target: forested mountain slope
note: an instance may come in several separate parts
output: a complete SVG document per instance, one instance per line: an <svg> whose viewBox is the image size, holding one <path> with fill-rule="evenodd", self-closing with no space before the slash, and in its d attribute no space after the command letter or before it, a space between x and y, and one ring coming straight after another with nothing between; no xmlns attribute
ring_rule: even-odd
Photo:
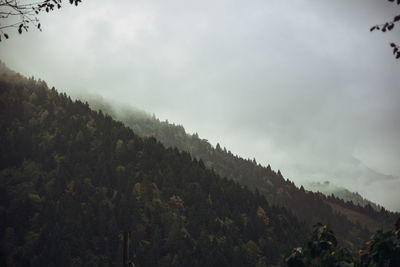
<svg viewBox="0 0 400 267"><path fill-rule="evenodd" d="M308 190L315 192L320 192L327 196L333 195L347 202L353 202L353 204L358 205L366 208L369 204L375 211L380 211L382 207L379 205L369 200L364 198L358 193L349 191L349 190L343 187L336 186L332 184L328 181L322 182L324 183L318 182L311 182L304 185Z"/></svg>
<svg viewBox="0 0 400 267"><path fill-rule="evenodd" d="M221 177L205 167L203 162L192 158L188 153L165 147L153 138L141 137L122 123L101 112L92 111L86 103L71 100L67 95L48 88L44 82L27 79L8 70L3 64L0 68L0 266L120 266L122 261L122 231L131 231L133 237L130 254L137 266L247 266L280 264L282 252L301 243L307 234L307 227L286 209L269 205L264 196L253 192L233 181Z"/></svg>
<svg viewBox="0 0 400 267"><path fill-rule="evenodd" d="M370 205L362 206L351 203L334 196L326 196L320 193L314 193L295 186L293 182L284 179L280 171L273 171L269 165L265 167L260 165L254 160L240 158L218 144L215 148L205 139L200 139L197 134L189 135L182 126L171 124L166 121L161 121L142 112L125 108L116 108L101 99L88 97L90 104L94 109L100 109L125 123L137 133L143 136L152 136L168 147L176 147L180 150L189 152L193 157L203 160L206 166L222 176L231 179L259 192L266 197L269 202L289 209L310 226L318 222L331 225L339 241L349 248L357 251L370 234L378 229L391 229L394 223L399 215L388 211L383 208L377 211Z"/></svg>

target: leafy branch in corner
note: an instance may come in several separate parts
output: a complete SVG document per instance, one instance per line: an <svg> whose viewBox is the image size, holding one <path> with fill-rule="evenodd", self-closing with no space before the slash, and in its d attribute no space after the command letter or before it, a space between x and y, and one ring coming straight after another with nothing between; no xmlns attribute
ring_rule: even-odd
<svg viewBox="0 0 400 267"><path fill-rule="evenodd" d="M376 26L371 27L370 31L379 30L383 32L392 31L394 28L396 23L400 21L400 15L398 15L394 17L392 21L390 21L380 24L374 25ZM400 45L394 43L390 43L390 45L393 49L393 55L395 55L396 59L399 59L400 57ZM396 0L397 5L400 5L400 0ZM395 2L395 0L387 0L390 2Z"/></svg>
<svg viewBox="0 0 400 267"><path fill-rule="evenodd" d="M41 31L41 25L39 20L37 16L42 12L49 12L62 7L62 0L49 0L29 2L18 0L0 0L0 42L2 37L8 39L9 35L6 31L13 28L17 30L20 35L24 30L26 33L31 25ZM70 4L78 5L81 0L69 0Z"/></svg>

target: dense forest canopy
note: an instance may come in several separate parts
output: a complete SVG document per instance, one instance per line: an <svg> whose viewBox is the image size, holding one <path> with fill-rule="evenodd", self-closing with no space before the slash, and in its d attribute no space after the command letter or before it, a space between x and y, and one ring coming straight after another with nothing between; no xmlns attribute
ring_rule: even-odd
<svg viewBox="0 0 400 267"><path fill-rule="evenodd" d="M154 138L140 137L122 123L112 119L109 115L91 110L86 102L73 101L67 95L48 88L45 82L26 78L9 70L2 64L0 72L0 230L0 266L119 266L122 260L122 233L129 230L133 236L129 253L137 266L236 266L275 265L281 262L281 254L288 249L301 243L306 235L308 228L286 209L269 204L264 196L250 190L234 181L223 178L205 167L203 161L192 158L188 153L172 148L167 149Z"/></svg>
<svg viewBox="0 0 400 267"><path fill-rule="evenodd" d="M308 227L320 222L331 226L337 236L339 243L349 248L354 252L358 251L366 239L374 232L379 229L390 230L399 213L391 212L382 207L378 207L372 203L365 202L353 203L349 201L345 201L334 195L325 196L320 193L314 193L298 187L291 181L284 178L280 171L274 171L270 165L265 167L257 163L255 159L243 159L218 144L214 148L206 139L202 139L196 134L187 134L183 126L171 124L167 121L161 121L155 117L133 109L115 107L102 99L91 96L86 96L91 106L95 109L100 109L125 123L141 136L153 136L167 147L176 147L180 150L190 153L193 157L204 162L205 166L212 169L220 175L236 181L265 196L269 202L289 209L300 219L307 223Z"/></svg>
<svg viewBox="0 0 400 267"><path fill-rule="evenodd" d="M155 113L161 118L183 124L191 133L197 131L215 144L220 141L232 151L282 170L285 177L298 182L303 177L314 180L327 179L361 194L393 210L398 210L395 190L398 180L385 179L381 173L396 177L399 172L397 164L397 126L398 108L394 99L398 99L400 78L397 68L400 61L395 61L386 47L393 40L392 33L369 33L369 26L392 19L399 13L393 9L398 7L386 1L324 1L312 0L292 2L274 0L274 4L260 0L249 3L230 1L191 1L184 5L178 0L172 2L123 0L117 2L100 0L96 1L84 1L76 8L64 1L63 9L40 16L44 29L42 33L35 30L2 43L2 60L25 75L39 77L57 88L70 92L74 90L95 92L119 102L127 103ZM357 151L356 158L380 174L358 172L354 175L339 166L348 162L353 171L357 166L346 160L353 151ZM367 179L383 180L372 189ZM305 172L296 171L297 163ZM283 43L289 36L292 41ZM17 29L11 31L18 35ZM312 23L311 18L319 23Z"/></svg>
<svg viewBox="0 0 400 267"><path fill-rule="evenodd" d="M0 70L0 117L1 135L0 182L1 242L0 261L5 265L55 265L59 266L82 265L117 265L121 263L122 233L129 230L132 234L132 245L129 252L138 266L158 265L163 266L212 265L225 266L245 266L282 264L282 253L303 242L312 224L318 222L329 223L337 234L339 243L355 253L375 230L382 228L389 229L398 215L382 208L357 206L332 196L328 197L299 188L269 166L263 167L254 160L244 160L218 145L214 148L196 134L188 136L182 126L173 125L142 113L126 111L116 114L109 105L100 102L104 112L90 109L89 104L78 101L47 87L44 81L26 78L8 69L2 64ZM108 113L124 121L126 125L113 119ZM157 137L168 149L151 136ZM91 103L95 108L99 103Z"/></svg>
<svg viewBox="0 0 400 267"><path fill-rule="evenodd" d="M130 232L131 244L128 253L136 266L280 266L286 264L292 266L398 266L400 262L400 220L396 222L395 231L387 231L399 215L347 191L342 191L342 195L325 195L308 191L296 185L270 166L263 166L254 159L243 159L218 144L214 147L196 134L187 134L183 126L171 124L139 112L127 110L118 113L107 103L75 101L68 95L47 86L46 82L24 77L10 70L0 61L0 266L119 266L122 262L123 236ZM0 0L0 38L8 38L10 28L20 34L33 27L42 30L37 14L61 8L61 0L49 0L34 2L6 1ZM400 20L400 15L395 15L392 20L373 26L370 31L392 31ZM399 44L391 42L393 56L400 58ZM317 57L316 66L325 66L326 58ZM230 85L238 85L229 72ZM78 5L82 0L69 0L70 4ZM311 240L304 241L312 228ZM400 0L388 0L399 6ZM376 231L371 240L363 243ZM7 48L14 53L19 49ZM353 258L362 247L357 259ZM189 29L190 35L197 31ZM316 40L315 51L319 44Z"/></svg>

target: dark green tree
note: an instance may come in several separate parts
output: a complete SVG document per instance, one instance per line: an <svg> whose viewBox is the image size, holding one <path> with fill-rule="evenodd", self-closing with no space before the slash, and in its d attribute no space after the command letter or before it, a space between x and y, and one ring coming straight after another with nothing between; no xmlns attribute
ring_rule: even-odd
<svg viewBox="0 0 400 267"><path fill-rule="evenodd" d="M338 266L343 267L347 266L372 267L393 267L400 266L400 217L395 224L395 230L385 232L378 230L359 253L359 257L355 260L349 251L337 245L336 239L333 233L328 226L320 224L315 225L311 239L302 247L296 248L286 255L285 261L289 267L316 266Z"/></svg>

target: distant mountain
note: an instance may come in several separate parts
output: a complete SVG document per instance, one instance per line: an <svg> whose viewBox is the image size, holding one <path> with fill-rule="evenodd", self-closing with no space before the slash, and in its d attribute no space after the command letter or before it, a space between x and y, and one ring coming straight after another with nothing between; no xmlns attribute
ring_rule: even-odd
<svg viewBox="0 0 400 267"><path fill-rule="evenodd" d="M281 264L281 253L301 243L307 234L308 228L286 209L270 205L264 196L253 192L236 182L223 178L205 167L203 161L192 159L188 153L165 147L152 137L140 137L122 123L114 120L107 114L90 109L88 104L80 101L73 101L67 95L48 88L45 82L25 78L0 64L0 266L122 266L122 232L129 231L132 237L129 253L136 266L271 266Z"/></svg>
<svg viewBox="0 0 400 267"><path fill-rule="evenodd" d="M315 192L319 192L327 196L334 195L334 196L343 200L347 202L351 202L355 205L365 207L369 204L375 211L379 212L382 207L371 201L362 197L358 192L352 192L347 189L343 187L339 187L332 184L328 181L322 182L324 183L318 182L309 182L304 184L304 187L308 190Z"/></svg>
<svg viewBox="0 0 400 267"><path fill-rule="evenodd" d="M362 244L370 235L378 229L391 229L399 214L388 211L382 207L378 211L370 205L364 206L356 205L334 196L326 196L321 193L315 193L296 187L294 183L284 178L279 170L275 172L269 165L265 167L257 163L255 159L243 159L217 144L214 148L206 139L202 139L196 134L187 134L183 126L171 124L166 121L161 121L154 116L124 107L116 107L108 104L100 98L95 99L89 97L87 99L93 109L100 109L126 124L136 133L142 136L153 136L167 147L176 147L181 151L189 152L194 158L202 160L206 166L222 176L236 181L265 196L270 203L289 209L310 226L318 222L331 225L341 243L354 251L358 250Z"/></svg>

